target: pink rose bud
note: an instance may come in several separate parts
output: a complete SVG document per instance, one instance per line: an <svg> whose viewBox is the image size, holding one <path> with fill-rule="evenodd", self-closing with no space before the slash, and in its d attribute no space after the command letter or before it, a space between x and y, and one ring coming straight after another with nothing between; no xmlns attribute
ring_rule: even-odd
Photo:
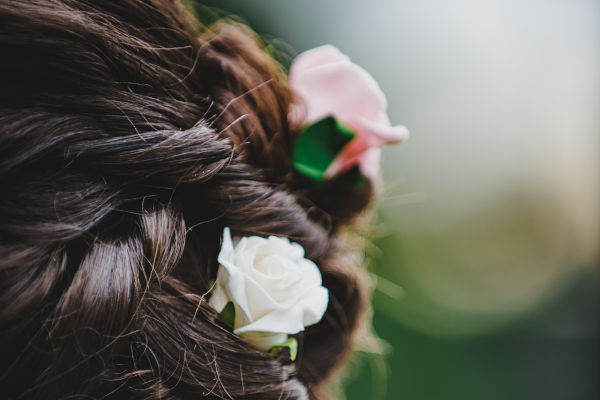
<svg viewBox="0 0 600 400"><path fill-rule="evenodd" d="M351 62L349 58L332 45L325 45L301 53L292 64L289 75L289 83L300 101L292 106L289 117L291 121L301 125L306 125L317 121L324 117L332 115L352 129L356 135L342 150L326 171L326 175L330 177L346 171L355 166L359 166L361 173L370 179L378 178L381 147L387 144L398 143L408 138L408 130L402 126L392 126L386 113L387 103L385 96L372 76L361 67Z"/></svg>

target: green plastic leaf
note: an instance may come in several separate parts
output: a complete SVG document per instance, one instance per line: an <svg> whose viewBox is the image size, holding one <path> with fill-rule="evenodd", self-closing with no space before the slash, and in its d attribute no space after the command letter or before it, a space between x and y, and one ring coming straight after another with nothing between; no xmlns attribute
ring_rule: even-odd
<svg viewBox="0 0 600 400"><path fill-rule="evenodd" d="M235 317L235 308L233 302L228 302L221 312L220 315L221 319L225 322L231 327L235 326L234 325Z"/></svg>
<svg viewBox="0 0 600 400"><path fill-rule="evenodd" d="M293 361L297 358L298 344L296 338L292 338L294 337L288 339L282 343L274 346L269 349L269 354L273 355L277 354L280 350L280 349L285 348L287 347L289 351L289 356L291 361Z"/></svg>
<svg viewBox="0 0 600 400"><path fill-rule="evenodd" d="M325 172L346 144L355 137L355 133L349 127L332 116L329 116L309 125L300 132L294 149L293 158L293 164L297 171L310 178L318 181L322 181L326 179Z"/></svg>

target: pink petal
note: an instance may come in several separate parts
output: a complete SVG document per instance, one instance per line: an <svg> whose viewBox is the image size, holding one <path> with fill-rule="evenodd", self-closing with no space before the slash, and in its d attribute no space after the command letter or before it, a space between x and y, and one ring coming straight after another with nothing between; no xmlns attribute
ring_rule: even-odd
<svg viewBox="0 0 600 400"><path fill-rule="evenodd" d="M381 149L377 148L371 148L363 153L357 162L362 174L373 181L377 180L379 176L381 153Z"/></svg>
<svg viewBox="0 0 600 400"><path fill-rule="evenodd" d="M326 64L344 60L349 61L349 57L345 55L338 49L331 45L324 45L306 51L298 55L294 60L291 66L289 74L290 80L291 81L297 76L302 75L306 70Z"/></svg>
<svg viewBox="0 0 600 400"><path fill-rule="evenodd" d="M292 109L291 113L296 119L304 113L304 123L313 122L327 115L333 115L343 121L347 120L351 116L360 115L371 120L378 119L387 107L385 96L374 79L363 69L346 58L320 65L314 65L307 62L302 62L311 68L304 69L302 64L298 67L294 62L290 74L290 84L300 98L305 103L293 105L293 109L305 107L305 111Z"/></svg>
<svg viewBox="0 0 600 400"><path fill-rule="evenodd" d="M356 137L345 146L328 169L326 175L331 177L348 170L354 166L358 165L363 175L372 179L376 178L379 170L380 148L388 144L398 143L404 140L408 137L408 130L402 126L392 126L375 123L361 117L351 118L348 124L356 133Z"/></svg>
<svg viewBox="0 0 600 400"><path fill-rule="evenodd" d="M352 128L362 140L373 146L381 147L390 144L400 143L407 139L409 135L409 132L407 128L401 125L391 126L389 122L385 123L374 121L368 119L360 116L355 116L348 118L346 124ZM387 122L387 116L384 114L385 118Z"/></svg>

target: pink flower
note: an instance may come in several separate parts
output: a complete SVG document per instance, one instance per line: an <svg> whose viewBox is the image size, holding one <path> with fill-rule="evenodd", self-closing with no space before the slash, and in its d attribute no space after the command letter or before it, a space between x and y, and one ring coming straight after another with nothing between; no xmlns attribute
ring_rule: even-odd
<svg viewBox="0 0 600 400"><path fill-rule="evenodd" d="M289 83L300 101L292 106L289 117L294 122L300 124L309 124L317 121L326 116L332 115L352 129L356 135L342 150L326 171L329 178L358 165L363 175L372 179L378 178L381 149L384 145L401 142L408 137L408 130L402 126L392 126L386 113L387 103L385 96L372 76L361 67L351 62L349 58L332 45L325 45L301 53L292 64L289 75Z"/></svg>

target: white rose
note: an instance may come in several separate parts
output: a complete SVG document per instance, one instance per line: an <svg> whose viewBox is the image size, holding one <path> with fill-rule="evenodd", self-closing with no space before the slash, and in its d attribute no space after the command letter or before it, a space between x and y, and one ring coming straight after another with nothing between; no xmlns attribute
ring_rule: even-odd
<svg viewBox="0 0 600 400"><path fill-rule="evenodd" d="M229 301L233 303L235 310L234 332L255 347L265 351L272 347L285 341L289 334L295 334L320 321L328 305L328 290L323 286L319 269L314 263L304 257L304 250L301 245L291 242L286 238L272 236L265 238L254 236L241 238L234 246L229 228L224 228L223 243L218 258L220 265L214 291L209 302L218 312L222 311Z"/></svg>

